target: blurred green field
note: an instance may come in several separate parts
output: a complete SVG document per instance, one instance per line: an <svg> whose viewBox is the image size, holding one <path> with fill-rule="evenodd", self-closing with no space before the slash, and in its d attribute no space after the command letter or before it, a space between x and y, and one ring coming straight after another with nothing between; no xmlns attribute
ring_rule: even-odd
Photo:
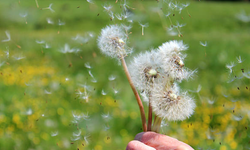
<svg viewBox="0 0 250 150"><path fill-rule="evenodd" d="M136 134L142 131L139 110L122 68L118 61L104 56L98 49L96 40L102 28L112 24L129 24L126 20L121 21L116 18L111 20L109 14L103 10L103 6L113 5L112 11L117 14L122 12L121 5L124 1L96 1L92 4L85 1L72 1L60 0L43 1L37 0L40 8L37 8L36 1L13 0L9 1L0 1L0 40L6 40L5 30L11 34L11 42L0 42L0 150L19 149L55 149L118 150L125 149L127 143L133 139ZM249 76L250 50L250 22L242 22L235 16L243 11L250 16L250 3L228 3L189 1L179 1L178 4L189 2L191 5L181 11L171 11L171 22L175 23L186 24L181 30L183 37L170 36L165 28L171 25L170 20L155 10L160 10L165 14L169 11L166 3L153 1L127 1L129 9L133 15L133 21L129 41L129 45L134 48L134 53L126 58L127 63L137 54L157 47L169 40L183 40L189 47L185 64L189 68L198 71L193 80L181 83L181 87L186 90L191 90L190 94L195 97L197 106L192 117L182 122L167 122L167 126L162 127L162 133L176 138L189 144L195 149L218 149L222 150L231 149L249 149L250 134L249 130L250 104L249 99L250 93L249 78L243 76L242 69ZM64 48L66 43L71 47L81 50L76 53L61 53L60 49ZM225 65L232 62L236 64L231 75ZM71 40L78 35L88 38L88 42ZM148 23L143 37L139 23ZM43 48L44 44L38 44L35 40L47 42L51 48ZM86 115L80 119L74 119L73 115ZM236 57L241 56L243 63L237 63ZM199 84L202 88L199 93L191 92L197 90ZM200 41L208 43L206 47L200 46ZM53 12L46 9L52 3ZM48 24L46 19L51 19L55 24ZM57 25L59 20L66 23L61 26ZM117 78L113 81L108 80L112 75ZM80 98L86 95L89 95L88 100ZM91 65L92 69L86 68L86 63ZM26 17L21 17L24 13L28 13ZM9 57L5 54L9 50ZM117 95L113 90L118 90ZM94 78L98 82L93 82ZM80 97L79 92L83 93ZM94 77L90 75L89 70Z"/></svg>

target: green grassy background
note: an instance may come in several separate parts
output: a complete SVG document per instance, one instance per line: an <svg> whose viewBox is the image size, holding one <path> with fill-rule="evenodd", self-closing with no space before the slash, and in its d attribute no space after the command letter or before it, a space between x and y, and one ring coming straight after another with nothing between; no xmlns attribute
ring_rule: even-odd
<svg viewBox="0 0 250 150"><path fill-rule="evenodd" d="M139 110L122 68L118 61L104 56L98 49L96 40L102 28L107 25L124 23L129 24L125 21L112 20L104 10L102 6L112 4L114 13L121 13L120 2L116 3L112 1L96 1L92 4L82 1L38 1L39 9L34 1L0 1L0 40L6 39L5 31L9 30L12 40L8 42L0 42L0 63L5 62L0 68L0 148L5 150L12 149L85 149L105 150L112 149L124 149L129 141L133 139L136 134L142 131ZM162 8L163 13L168 13L167 5L161 2L151 1L128 1L128 5L133 8L134 20L129 38L129 45L134 48L134 53L126 58L128 63L138 53L155 48L169 40L183 40L189 47L185 64L189 68L198 71L193 80L181 82L182 89L195 91L200 84L202 88L199 93L190 93L196 100L197 107L193 116L182 122L167 122L168 126L162 128L162 133L174 137L187 143L196 149L249 149L249 100L250 90L245 88L249 85L249 78L237 78L242 76L241 68L249 72L250 44L250 22L246 23L240 21L234 16L243 10L250 14L250 3L227 3L190 1L190 6L183 10L181 14L177 11L173 11L170 17L173 23L179 22L187 25L180 29L184 37L169 36L163 27L165 23L170 26L169 18L162 18L153 10ZM78 34L85 36L91 31L95 36L86 43L79 43L71 39ZM58 51L67 43L72 47L81 49L80 53L63 54ZM81 84L88 84L89 103L81 99L76 94L77 90L85 91ZM73 114L89 113L89 120L80 119L77 123L73 123ZM50 44L52 48L46 49L35 42L37 40L44 40ZM138 22L148 22L149 26L145 30L145 35L141 36L141 28ZM235 62L234 72L229 77L229 71L225 66L231 62ZM80 140L72 141L73 133L81 132ZM88 71L91 70L98 83L92 83ZM41 9L47 7L53 2L54 14L49 10ZM27 23L18 14L27 12ZM17 60L13 59L15 55L24 55L25 59ZM54 25L48 24L45 19L49 17L54 21ZM236 57L242 56L243 63L237 64ZM100 115L108 113L112 116L107 120ZM65 22L65 26L57 26L58 19ZM207 41L208 46L204 48L198 43ZM88 62L93 67L89 70L83 65ZM107 80L110 75L117 76L114 81ZM6 46L10 53L9 58L5 57ZM228 79L238 76L233 82L227 83ZM215 99L214 104L209 104L207 99ZM234 116L242 117L241 121L235 121ZM58 131L58 136L51 137L51 133ZM118 89L120 93L114 94L113 89ZM108 95L101 95L102 90L106 91ZM28 110L32 110L32 114L27 114ZM46 95L45 90L52 93ZM111 128L105 131L105 126ZM178 3L186 3L185 0ZM88 136L87 141L83 138Z"/></svg>

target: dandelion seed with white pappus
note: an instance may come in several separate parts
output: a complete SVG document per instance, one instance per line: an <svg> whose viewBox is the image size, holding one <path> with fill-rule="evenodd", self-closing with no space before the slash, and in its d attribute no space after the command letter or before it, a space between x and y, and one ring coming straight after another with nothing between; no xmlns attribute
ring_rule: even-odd
<svg viewBox="0 0 250 150"><path fill-rule="evenodd" d="M123 58L133 51L132 50L132 49L127 47L126 43L127 41L127 37L125 32L121 26L115 25L112 25L108 26L103 29L102 28L101 34L98 38L98 46L102 52L103 53L113 58Z"/></svg>
<svg viewBox="0 0 250 150"><path fill-rule="evenodd" d="M52 8L53 3L52 3L49 5L50 6L42 9L47 9L51 11L51 12L55 12Z"/></svg>
<svg viewBox="0 0 250 150"><path fill-rule="evenodd" d="M11 41L11 37L9 31L5 31L5 33L7 37L8 38L1 41L3 42L7 42Z"/></svg>
<svg viewBox="0 0 250 150"><path fill-rule="evenodd" d="M238 62L238 63L242 63L243 62L241 58L241 56L240 56L236 58Z"/></svg>
<svg viewBox="0 0 250 150"><path fill-rule="evenodd" d="M230 75L233 71L233 69L232 68L237 65L234 64L234 62L230 62L232 63L226 65L226 68L228 68L230 72Z"/></svg>
<svg viewBox="0 0 250 150"><path fill-rule="evenodd" d="M142 28L142 35L144 35L144 28L147 27L148 27L148 23L144 24L140 23L139 24Z"/></svg>

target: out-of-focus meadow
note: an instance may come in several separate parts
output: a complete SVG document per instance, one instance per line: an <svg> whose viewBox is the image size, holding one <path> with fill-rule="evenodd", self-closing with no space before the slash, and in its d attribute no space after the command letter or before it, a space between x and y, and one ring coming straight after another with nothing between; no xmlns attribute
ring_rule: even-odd
<svg viewBox="0 0 250 150"><path fill-rule="evenodd" d="M197 69L197 73L192 80L181 83L183 90L187 90L196 100L197 105L193 117L181 122L164 122L161 133L174 137L187 143L196 149L249 149L250 134L249 130L250 104L249 100L250 92L249 80L250 76L250 3L223 3L196 1L189 1L190 5L182 10L169 10L168 3L160 1L127 1L127 6L123 5L124 1L68 1L12 0L0 2L0 123L0 150L17 149L80 149L95 150L124 149L129 141L133 139L136 134L142 131L139 110L135 99L119 62L116 60L105 57L98 49L96 40L101 31L106 25L117 24L132 25L131 32L129 36L129 45L134 48L134 53L126 58L127 63L137 54L157 47L169 40L183 40L189 47L185 64L190 69ZM118 20L125 6L132 16ZM171 21L175 27L179 23L179 29L183 37L179 36L178 30L168 30L171 26ZM139 22L143 24L148 22L148 27L144 27L144 36ZM172 2L182 7L187 1ZM108 6L112 6L113 18L111 13L107 10ZM231 74L226 65L233 65ZM168 11L172 12L169 17L165 16ZM201 43L208 43L202 47ZM239 55L242 61L240 64ZM10 34L10 39L6 36Z"/></svg>

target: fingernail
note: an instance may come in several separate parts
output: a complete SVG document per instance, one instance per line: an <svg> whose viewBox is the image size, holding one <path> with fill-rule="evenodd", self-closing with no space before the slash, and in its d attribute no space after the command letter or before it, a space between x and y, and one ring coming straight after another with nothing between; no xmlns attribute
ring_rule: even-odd
<svg viewBox="0 0 250 150"><path fill-rule="evenodd" d="M187 150L189 149L185 146L181 145L179 146L174 150Z"/></svg>

